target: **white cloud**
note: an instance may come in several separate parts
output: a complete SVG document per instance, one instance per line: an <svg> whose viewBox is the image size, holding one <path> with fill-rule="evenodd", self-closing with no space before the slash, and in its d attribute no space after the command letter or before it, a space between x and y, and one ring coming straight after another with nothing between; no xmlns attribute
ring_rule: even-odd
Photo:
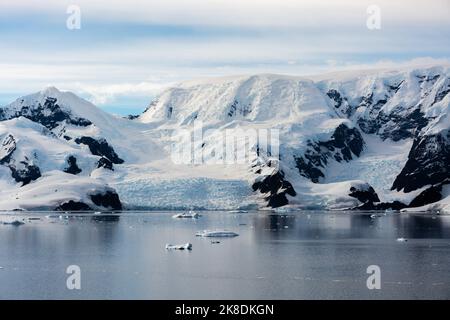
<svg viewBox="0 0 450 320"><path fill-rule="evenodd" d="M4 13L13 12L33 12L43 14L63 15L67 6L72 3L80 6L83 14L86 18L107 21L128 21L146 23L192 25L228 26L232 25L241 26L314 26L318 27L331 26L359 25L366 20L366 9L369 5L376 4L382 9L383 19L390 23L409 23L413 24L432 23L449 23L450 5L448 0L442 0L424 1L420 0L357 0L316 0L312 1L298 0L176 0L77 0L42 0L38 1L22 0L3 0L0 4L0 11Z"/></svg>

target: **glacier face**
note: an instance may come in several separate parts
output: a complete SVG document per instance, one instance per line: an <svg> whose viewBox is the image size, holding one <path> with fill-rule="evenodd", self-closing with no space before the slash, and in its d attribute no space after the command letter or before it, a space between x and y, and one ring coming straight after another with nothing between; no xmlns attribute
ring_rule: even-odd
<svg viewBox="0 0 450 320"><path fill-rule="evenodd" d="M449 141L450 67L440 66L414 69L344 73L307 78L266 74L188 81L162 92L140 116L126 119L107 114L74 94L52 88L21 98L0 109L0 203L0 209L122 209L178 209L193 208L216 209L257 208L288 206L303 208L359 209L422 209L443 210L448 207L449 162L450 146ZM173 160L174 151L186 150L192 157L181 163ZM267 143L267 132L278 134L276 148ZM230 154L245 153L245 161L227 161ZM224 146L224 134L237 140ZM194 137L193 143L180 140L183 136ZM195 140L198 130L201 123L200 139Z"/></svg>

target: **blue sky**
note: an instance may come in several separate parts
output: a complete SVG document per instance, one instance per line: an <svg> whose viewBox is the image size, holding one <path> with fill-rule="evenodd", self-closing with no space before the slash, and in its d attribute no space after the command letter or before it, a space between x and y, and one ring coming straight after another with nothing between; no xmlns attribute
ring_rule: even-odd
<svg viewBox="0 0 450 320"><path fill-rule="evenodd" d="M416 1L317 0L313 1L291 0L142 0L119 1L55 0L1 0L0 10L0 105L6 104L19 96L40 90L49 85L74 92L90 100L103 109L120 114L138 113L143 110L155 95L166 87L187 79L235 74L274 73L305 75L348 69L380 67L393 67L411 64L434 64L447 63L450 56L450 0ZM81 9L81 30L70 30L66 28L67 8L71 3ZM366 25L368 5L377 4L381 11L381 30L369 30Z"/></svg>

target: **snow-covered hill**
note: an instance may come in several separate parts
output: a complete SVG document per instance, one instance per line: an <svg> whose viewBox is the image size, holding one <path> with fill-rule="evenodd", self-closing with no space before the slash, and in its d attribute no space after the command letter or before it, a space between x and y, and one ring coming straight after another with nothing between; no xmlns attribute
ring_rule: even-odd
<svg viewBox="0 0 450 320"><path fill-rule="evenodd" d="M161 93L140 116L132 120L112 116L70 93L51 88L19 99L0 109L0 185L0 209L66 208L80 209L185 208L225 209L291 206L306 208L344 209L348 208L377 209L431 208L438 211L448 207L450 136L449 131L450 67L438 67L393 71L376 71L307 78L266 74L188 81Z"/></svg>

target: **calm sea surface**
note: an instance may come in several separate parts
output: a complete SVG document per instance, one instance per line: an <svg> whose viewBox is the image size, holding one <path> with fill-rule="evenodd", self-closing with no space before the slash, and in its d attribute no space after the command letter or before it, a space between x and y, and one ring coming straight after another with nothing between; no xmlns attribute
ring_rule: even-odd
<svg viewBox="0 0 450 320"><path fill-rule="evenodd" d="M7 299L393 299L450 299L450 216L391 214L370 217L372 213L338 213L303 211L292 213L250 212L246 213L214 212L202 212L199 219L173 219L174 212L128 212L118 216L98 215L76 215L47 217L48 213L16 213L28 223L18 226L0 225L0 299ZM236 238L217 239L221 243L212 243L211 239L195 237L197 230L223 228L240 234ZM78 265L81 271L81 290L69 290L65 284L69 275L65 272L69 265ZM369 290L366 285L367 269L371 265L379 265L381 273L381 290ZM165 249L165 244L180 244L192 242L193 251L170 251ZM8 214L0 214L0 220L8 219ZM396 241L404 237L407 241Z"/></svg>

